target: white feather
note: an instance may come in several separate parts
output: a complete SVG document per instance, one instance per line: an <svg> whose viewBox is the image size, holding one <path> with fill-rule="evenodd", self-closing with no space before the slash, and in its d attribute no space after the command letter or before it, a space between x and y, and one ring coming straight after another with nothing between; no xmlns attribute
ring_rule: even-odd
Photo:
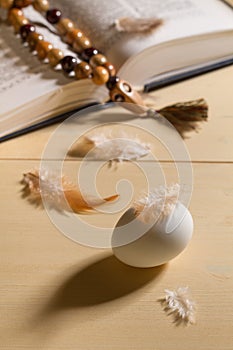
<svg viewBox="0 0 233 350"><path fill-rule="evenodd" d="M169 215L173 210L177 202L178 197L180 189L180 184L175 184L169 187L161 186L155 189L148 194L138 199L133 205L134 209L135 209L136 213L140 214L139 219L143 222L147 224L154 222L159 218L161 219Z"/></svg>
<svg viewBox="0 0 233 350"><path fill-rule="evenodd" d="M69 181L66 177L60 175L56 172L50 171L52 170L42 169L39 171L36 169L28 173L24 174L23 183L29 188L30 192L29 196L29 200L40 202L42 195L48 204L57 209L62 210L65 205L64 196L64 185L68 189L74 189L75 187L73 183Z"/></svg>
<svg viewBox="0 0 233 350"><path fill-rule="evenodd" d="M80 192L79 188L66 177L61 175L57 172L45 169L39 170L34 170L24 175L22 182L24 185L23 192L25 197L27 197L30 202L38 205L42 205L42 197L50 207L59 211L71 211L78 213L90 211L94 209L94 207L101 205L107 202L111 202L119 197L118 194L104 198L98 198L88 195L84 195Z"/></svg>
<svg viewBox="0 0 233 350"><path fill-rule="evenodd" d="M93 147L89 153L89 156L97 160L115 161L119 162L124 161L129 161L136 160L149 154L150 150L150 146L146 143L144 143L136 137L133 137L125 133L121 132L120 134L113 136L111 133L107 134L96 134L88 137L87 140L93 143Z"/></svg>
<svg viewBox="0 0 233 350"><path fill-rule="evenodd" d="M133 33L148 33L158 28L163 22L161 19L155 18L144 18L122 17L124 18L119 18L115 20L114 24L116 29L118 32Z"/></svg>
<svg viewBox="0 0 233 350"><path fill-rule="evenodd" d="M175 317L175 321L178 322L179 320L184 322L193 324L195 321L196 305L194 301L192 300L190 291L188 287L179 287L179 288L173 291L166 289L165 290L165 298L163 299L166 306L166 311L172 313Z"/></svg>

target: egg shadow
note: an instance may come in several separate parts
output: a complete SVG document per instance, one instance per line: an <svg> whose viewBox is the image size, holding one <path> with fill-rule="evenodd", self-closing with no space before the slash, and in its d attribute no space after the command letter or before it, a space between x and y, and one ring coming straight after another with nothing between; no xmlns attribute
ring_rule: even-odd
<svg viewBox="0 0 233 350"><path fill-rule="evenodd" d="M148 269L140 269L131 267L124 264L119 261L112 255L112 256L98 260L73 274L64 281L52 297L46 309L46 313L55 313L63 310L90 307L113 301L135 292L150 282L159 278L166 267L162 266Z"/></svg>

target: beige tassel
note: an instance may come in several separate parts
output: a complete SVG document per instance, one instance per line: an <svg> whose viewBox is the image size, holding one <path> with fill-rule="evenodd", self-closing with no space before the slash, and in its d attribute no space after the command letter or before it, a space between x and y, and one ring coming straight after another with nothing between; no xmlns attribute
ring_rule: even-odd
<svg viewBox="0 0 233 350"><path fill-rule="evenodd" d="M115 21L115 27L118 32L131 33L148 33L156 29L163 24L163 20L158 18L138 18L124 17L116 20Z"/></svg>
<svg viewBox="0 0 233 350"><path fill-rule="evenodd" d="M192 131L199 131L199 122L207 121L208 117L208 106L207 102L203 99L197 99L199 100L194 100L182 103L178 103L173 105L168 106L156 111L168 120L175 127L182 137L185 137L185 133Z"/></svg>
<svg viewBox="0 0 233 350"><path fill-rule="evenodd" d="M25 174L24 175L22 182L24 186L23 191L23 196L28 198L31 203L38 205L42 204L41 197L46 201L49 206L59 211L67 210L69 204L70 209L75 213L80 213L85 212L92 211L94 207L116 200L120 196L114 195L103 199L93 198L89 196L87 202L83 197L79 189L71 182L67 178L63 176L61 180L57 173L53 173L47 170L40 171L36 170ZM67 202L66 204L64 200L64 196Z"/></svg>
<svg viewBox="0 0 233 350"><path fill-rule="evenodd" d="M116 102L127 102L121 106L127 109L134 113L141 115L143 117L158 117L159 114L168 120L175 127L182 137L184 137L186 132L195 130L196 132L199 127L198 123L204 121L208 120L208 106L206 101L202 98L199 99L181 103L177 103L161 109L156 109L156 102L151 97L146 95L146 101L144 101L145 92L139 92L132 88L128 82L124 80L120 80L112 90L110 90L110 97L111 101Z"/></svg>
<svg viewBox="0 0 233 350"><path fill-rule="evenodd" d="M146 117L158 117L158 114L162 116L166 119L173 125L183 138L185 138L187 132L194 131L198 132L200 128L200 122L208 121L208 104L203 98L186 102L177 103L160 109L155 109L154 103L147 103L148 109L146 113Z"/></svg>

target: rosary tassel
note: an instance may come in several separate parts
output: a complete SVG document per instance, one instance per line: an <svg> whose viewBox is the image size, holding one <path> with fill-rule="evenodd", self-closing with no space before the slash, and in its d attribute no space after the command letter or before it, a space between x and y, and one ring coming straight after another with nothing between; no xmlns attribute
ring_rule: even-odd
<svg viewBox="0 0 233 350"><path fill-rule="evenodd" d="M174 104L161 109L156 111L161 115L167 119L177 130L181 134L182 138L186 132L194 131L198 131L199 127L199 122L207 121L208 117L208 105L206 101L202 98L200 99L194 100L186 102Z"/></svg>
<svg viewBox="0 0 233 350"><path fill-rule="evenodd" d="M175 127L182 137L184 137L186 132L193 131L193 130L198 131L198 124L203 121L207 121L208 117L208 105L206 101L202 98L186 102L173 104L168 106L161 109L157 109L153 100L152 99L152 103L143 100L143 94L137 91L131 87L129 83L123 80L121 80L116 83L114 88L110 92L110 97L112 101L117 102L127 102L122 106L124 107L132 112L140 115L143 117L155 117L156 114L159 114L165 118Z"/></svg>

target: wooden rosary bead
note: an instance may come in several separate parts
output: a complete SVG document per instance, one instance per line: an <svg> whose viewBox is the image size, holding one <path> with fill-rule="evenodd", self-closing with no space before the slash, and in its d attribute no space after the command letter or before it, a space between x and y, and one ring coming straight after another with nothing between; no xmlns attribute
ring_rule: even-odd
<svg viewBox="0 0 233 350"><path fill-rule="evenodd" d="M35 50L36 46L38 42L44 40L44 39L43 35L35 32L28 34L27 41L29 46L31 50Z"/></svg>
<svg viewBox="0 0 233 350"><path fill-rule="evenodd" d="M32 4L33 2L33 0L14 0L13 5L13 7L19 8L23 8L28 6Z"/></svg>
<svg viewBox="0 0 233 350"><path fill-rule="evenodd" d="M107 63L103 64L103 68L104 67L108 70L110 77L112 77L116 76L116 70L114 66L115 65L113 65L109 62L105 62Z"/></svg>
<svg viewBox="0 0 233 350"><path fill-rule="evenodd" d="M111 78L111 75L106 85L109 90L113 90L120 81L120 78L116 76L112 76Z"/></svg>
<svg viewBox="0 0 233 350"><path fill-rule="evenodd" d="M98 54L99 52L96 48L92 47L91 47L84 49L81 54L81 58L85 61L89 62L89 61L93 56Z"/></svg>
<svg viewBox="0 0 233 350"><path fill-rule="evenodd" d="M18 16L20 17L16 17L15 20L14 22L13 20L13 24L12 22L15 32L15 33L19 33L20 32L20 28L25 25L29 24L29 21L23 16Z"/></svg>
<svg viewBox="0 0 233 350"><path fill-rule="evenodd" d="M49 9L49 4L48 0L34 0L33 7L40 12L46 12L46 17L49 23L55 24L58 32L68 44L72 45L73 49L80 54L83 62L78 63L75 57L68 55L64 57L63 53L60 49L54 48L50 42L45 41L42 35L35 32L35 26L31 24L24 16L20 8L32 4L33 0L0 0L0 6L8 9L8 20L14 27L16 32L19 32L23 40L28 42L30 48L37 51L38 57L41 61L47 58L51 67L56 67L59 63L66 74L73 72L78 80L83 79L91 78L94 84L99 85L105 85L109 90L109 96L113 102L127 102L125 108L137 113L145 113L145 107L141 96L132 88L130 84L116 76L116 69L111 63L106 60L108 59L94 47L92 47L90 40L86 37L80 29L74 28L74 23L67 18L62 19L62 12L58 9Z"/></svg>
<svg viewBox="0 0 233 350"><path fill-rule="evenodd" d="M0 7L5 8L3 9L8 9L12 7L14 0L0 0Z"/></svg>
<svg viewBox="0 0 233 350"><path fill-rule="evenodd" d="M100 54L98 54L93 56L92 56L90 60L90 62L89 62L92 67L103 66L107 63L107 59L104 55Z"/></svg>
<svg viewBox="0 0 233 350"><path fill-rule="evenodd" d="M52 44L49 42L42 40L43 41L38 41L37 46L36 44L36 49L38 56L38 57L40 60L44 60L47 56L49 51L53 48Z"/></svg>
<svg viewBox="0 0 233 350"><path fill-rule="evenodd" d="M77 59L75 57L71 56L67 55L69 56L65 56L61 61L62 68L64 72L68 74L72 72L75 68L77 64Z"/></svg>
<svg viewBox="0 0 233 350"><path fill-rule="evenodd" d="M67 18L61 18L59 22L57 23L56 27L60 35L64 36L64 35L68 33L74 29L74 23L70 20Z"/></svg>
<svg viewBox="0 0 233 350"><path fill-rule="evenodd" d="M24 19L23 13L20 9L16 8L11 8L8 12L8 19L9 23L13 25L13 24L16 20L17 19L20 17L23 17Z"/></svg>
<svg viewBox="0 0 233 350"><path fill-rule="evenodd" d="M109 78L109 74L107 70L103 67L101 66L97 66L99 67L95 67L93 71L93 75L92 79L95 84L98 85L102 85L108 82Z"/></svg>
<svg viewBox="0 0 233 350"><path fill-rule="evenodd" d="M49 61L50 66L53 67L57 66L63 58L64 56L63 52L60 49L54 48L52 49L48 52L47 57Z"/></svg>
<svg viewBox="0 0 233 350"><path fill-rule="evenodd" d="M55 8L53 9L51 9L46 12L46 18L49 23L54 24L58 23L61 18L62 14L60 10Z"/></svg>
<svg viewBox="0 0 233 350"><path fill-rule="evenodd" d="M20 29L20 35L23 41L26 41L28 36L30 35L28 34L35 32L35 26L31 24L27 24L23 26Z"/></svg>
<svg viewBox="0 0 233 350"><path fill-rule="evenodd" d="M77 37L73 43L73 47L74 51L78 53L82 53L84 49L85 50L91 48L92 45L90 41L86 36L81 36L83 37Z"/></svg>
<svg viewBox="0 0 233 350"><path fill-rule="evenodd" d="M44 13L42 12L47 12L49 9L49 5L50 7L48 0L34 0L33 5L34 9L39 12Z"/></svg>
<svg viewBox="0 0 233 350"><path fill-rule="evenodd" d="M83 34L81 30L76 28L71 28L65 35L64 41L70 45L72 45L76 39L79 39L83 37Z"/></svg>
<svg viewBox="0 0 233 350"><path fill-rule="evenodd" d="M78 64L75 68L75 75L77 79L83 79L90 78L92 74L92 69L89 64L85 62L82 62Z"/></svg>
<svg viewBox="0 0 233 350"><path fill-rule="evenodd" d="M11 25L13 25L14 28L16 33L18 33L20 30L21 26L28 24L29 22L24 16L22 11L20 9L16 8L11 8L8 13L8 20Z"/></svg>

